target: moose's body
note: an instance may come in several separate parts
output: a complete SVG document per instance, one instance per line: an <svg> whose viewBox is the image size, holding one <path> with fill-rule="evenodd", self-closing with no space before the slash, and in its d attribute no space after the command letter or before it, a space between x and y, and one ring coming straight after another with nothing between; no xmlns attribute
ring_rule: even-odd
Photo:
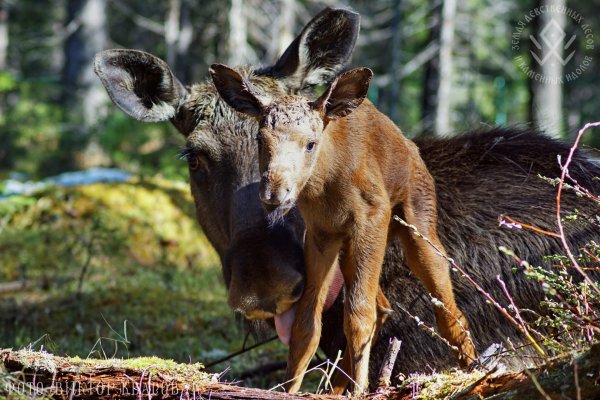
<svg viewBox="0 0 600 400"><path fill-rule="evenodd" d="M221 100L212 83L206 80L186 88L178 82L166 64L155 56L136 50L110 50L98 54L95 64L97 72L114 102L130 116L146 122L171 121L185 138L191 186L196 206L197 219L221 258L225 283L228 288L228 302L232 309L252 319L254 330L272 329L272 316L279 317L278 306L286 309L300 298L304 286L303 221L292 209L285 217L286 223L270 227L259 197L260 178L255 137L258 129L257 122L234 111ZM570 146L550 139L528 128L494 128L477 134L467 132L452 139L428 139L416 141L423 159L436 184L438 211L438 234L449 255L503 305L507 302L495 278L499 274L506 283L517 306L539 312L544 292L538 283L527 279L521 271L512 271L514 263L497 249L503 245L534 265L548 264L542 257L561 252L561 245L555 238L522 230L513 230L498 226L497 220L501 213L548 230L555 229L554 188L537 176L557 177L561 173L555 156L567 154ZM403 342L395 367L395 373L447 368L456 364L445 344L430 335L407 316L405 310L431 325L434 321L433 307L425 289L409 269L400 242L392 241L387 247L380 284L394 311L386 322L372 351L371 377L376 375L389 337L397 335ZM325 82L339 72L350 56L358 30L359 16L349 11L327 9L312 20L274 66L259 70L244 68L239 70L253 83L275 97L306 90L312 85ZM466 281L453 273L452 277L457 303L468 319L477 350L482 351L492 343L508 339L518 344L522 338L517 328L511 325ZM332 359L345 345L342 329L343 296L339 295L333 307L324 313L321 345ZM571 167L571 175L594 193L600 193L600 166L584 153L577 151ZM599 227L575 223L566 225L568 240L575 246L600 238ZM597 205L566 192L562 199L564 210L578 209L585 214L598 213Z"/></svg>
<svg viewBox="0 0 600 400"><path fill-rule="evenodd" d="M567 156L570 146L547 137L532 129L512 127L506 128L482 129L447 139L432 138L415 140L425 164L435 180L438 203L438 234L449 256L505 308L510 304L497 279L497 275L505 282L512 299L521 310L532 310L522 315L530 321L547 312L540 304L546 295L541 283L526 277L522 269L498 248L504 246L533 265L553 268L553 260L546 260L545 256L564 253L560 239L524 229L510 229L498 223L499 217L505 215L547 231L556 232L556 188L541 178L561 176L556 155ZM435 323L434 308L425 288L409 270L400 241L392 241L388 246L380 280L380 284L394 311L387 320L372 351L371 378L375 380L390 337L396 336L403 341L393 374L444 369L457 364L449 354L447 345L431 335L410 318L409 313L432 327ZM523 338L517 327L507 321L495 307L488 303L475 287L457 273L452 273L452 279L457 305L466 314L477 350L481 352L494 343L511 341L528 362L534 362L539 356L531 346ZM600 163L578 150L570 167L570 175L594 193L600 193ZM329 356L333 358L345 342L338 332L343 305L340 300L325 314L322 345ZM564 224L570 246L575 249L592 240L600 241L600 227L591 223L576 222ZM598 205L567 190L562 195L562 207L566 215L576 209L583 215L592 216L600 211ZM588 270L591 276L598 278L598 274Z"/></svg>

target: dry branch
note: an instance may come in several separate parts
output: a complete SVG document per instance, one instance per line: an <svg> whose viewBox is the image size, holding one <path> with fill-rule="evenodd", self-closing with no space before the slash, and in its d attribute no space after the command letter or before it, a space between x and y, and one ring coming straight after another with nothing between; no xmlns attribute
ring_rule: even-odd
<svg viewBox="0 0 600 400"><path fill-rule="evenodd" d="M394 365L402 342L395 337L391 338L381 367L377 384L378 387L385 386L390 386L391 382L391 377Z"/></svg>

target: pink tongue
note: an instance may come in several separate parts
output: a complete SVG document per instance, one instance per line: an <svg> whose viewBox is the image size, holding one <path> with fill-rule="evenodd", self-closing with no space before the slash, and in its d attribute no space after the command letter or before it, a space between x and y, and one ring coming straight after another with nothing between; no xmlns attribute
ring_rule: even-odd
<svg viewBox="0 0 600 400"><path fill-rule="evenodd" d="M294 305L287 311L274 317L275 325L277 334L280 340L283 344L288 345L291 337L291 332L296 313L296 306ZM334 275L332 282L329 288L323 311L327 311L333 304L337 298L344 283L344 279L339 266L335 267Z"/></svg>
<svg viewBox="0 0 600 400"><path fill-rule="evenodd" d="M344 283L344 279L341 270L336 264L333 278L329 288L323 311L327 311L333 304L337 298L339 294Z"/></svg>
<svg viewBox="0 0 600 400"><path fill-rule="evenodd" d="M283 313L279 314L274 317L276 330L278 336L280 340L283 344L288 345L290 340L292 326L295 319L296 306L294 304L290 309Z"/></svg>

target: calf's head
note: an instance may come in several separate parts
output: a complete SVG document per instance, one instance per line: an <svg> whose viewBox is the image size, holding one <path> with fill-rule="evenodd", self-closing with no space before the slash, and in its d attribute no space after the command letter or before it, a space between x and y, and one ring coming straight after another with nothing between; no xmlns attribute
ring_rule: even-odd
<svg viewBox="0 0 600 400"><path fill-rule="evenodd" d="M285 224L270 227L259 198L259 174L256 139L258 126L255 120L235 111L223 101L210 81L186 87L175 78L166 63L154 56L140 51L120 49L104 51L96 55L95 69L114 103L131 117L146 122L170 121L185 138L185 147L182 154L188 163L191 190L194 198L197 219L221 258L225 283L229 289L228 302L230 306L250 319L273 317L286 311L301 296L303 288L303 222L293 211L287 215ZM308 90L312 86L327 82L343 67L352 52L358 32L359 16L346 10L326 9L309 22L301 33L273 66L258 70L248 67L240 67L235 70L255 87L272 98Z"/></svg>
<svg viewBox="0 0 600 400"><path fill-rule="evenodd" d="M262 93L235 70L223 65L214 64L210 70L216 87L223 99L234 109L256 119L259 125L258 134L259 172L261 177L259 193L262 202L269 213L269 220L278 221L292 209L317 164L321 151L331 150L332 143L327 141L324 132L330 121L346 116L362 103L367 94L372 71L366 68L355 69L342 74L334 80L324 93L315 102L304 96L291 95L273 99ZM334 159L325 159L321 162L334 163ZM328 153L333 158L333 152Z"/></svg>

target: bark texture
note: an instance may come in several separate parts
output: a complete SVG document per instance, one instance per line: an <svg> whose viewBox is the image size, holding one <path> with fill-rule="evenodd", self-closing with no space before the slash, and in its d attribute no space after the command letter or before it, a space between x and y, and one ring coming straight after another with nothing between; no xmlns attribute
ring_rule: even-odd
<svg viewBox="0 0 600 400"><path fill-rule="evenodd" d="M20 394L33 397L44 395L52 398L95 399L138 399L143 398L164 399L199 398L224 399L263 399L272 400L297 398L314 399L341 399L346 397L304 393L291 395L276 391L248 388L218 382L216 375L202 373L201 366L171 363L169 368L147 364L143 367L133 367L122 360L82 360L59 357L43 352L0 350L0 397L15 398ZM600 398L600 344L595 344L590 350L578 355L565 355L551 361L543 367L515 373L491 373L469 381L468 375L460 372L439 376L433 380L425 376L411 377L398 387L379 388L376 392L359 397L365 399L411 399L418 395L422 398L483 399L488 398L499 399L570 398L593 399ZM437 391L431 389L439 385Z"/></svg>

